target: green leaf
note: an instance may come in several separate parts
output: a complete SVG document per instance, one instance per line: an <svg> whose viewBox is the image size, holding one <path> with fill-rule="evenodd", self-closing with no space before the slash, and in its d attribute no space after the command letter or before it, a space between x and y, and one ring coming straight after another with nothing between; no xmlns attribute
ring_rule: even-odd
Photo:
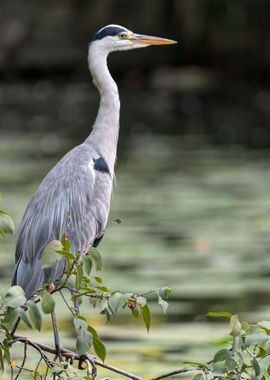
<svg viewBox="0 0 270 380"><path fill-rule="evenodd" d="M8 307L4 317L2 321L3 324L7 324L10 325L15 323L18 317L18 313L17 309L9 307Z"/></svg>
<svg viewBox="0 0 270 380"><path fill-rule="evenodd" d="M97 332L92 326L88 325L87 328L88 331L92 334L93 338L97 338L96 337L98 338L98 333Z"/></svg>
<svg viewBox="0 0 270 380"><path fill-rule="evenodd" d="M7 337L6 336L6 332L4 330L0 330L0 345Z"/></svg>
<svg viewBox="0 0 270 380"><path fill-rule="evenodd" d="M32 326L29 318L25 310L21 308L16 309L18 310L19 315L21 319L28 327L32 329Z"/></svg>
<svg viewBox="0 0 270 380"><path fill-rule="evenodd" d="M144 306L140 308L147 331L149 332L150 327L151 323L151 315L150 310L147 304L144 305Z"/></svg>
<svg viewBox="0 0 270 380"><path fill-rule="evenodd" d="M233 315L231 318L230 322L231 334L231 335L235 337L240 335L241 331L241 324L239 320L238 315Z"/></svg>
<svg viewBox="0 0 270 380"><path fill-rule="evenodd" d="M83 331L77 336L76 347L76 352L81 356L87 354L93 342L93 338L91 334L89 332L85 331Z"/></svg>
<svg viewBox="0 0 270 380"><path fill-rule="evenodd" d="M22 306L26 301L26 299L24 291L21 287L16 285L17 286L12 286L7 292L4 297L5 304L10 307L12 307L14 308Z"/></svg>
<svg viewBox="0 0 270 380"><path fill-rule="evenodd" d="M78 334L82 331L87 331L88 327L88 325L86 319L80 315L77 315L73 320L74 325L77 333Z"/></svg>
<svg viewBox="0 0 270 380"><path fill-rule="evenodd" d="M204 380L204 376L200 373L198 374L196 374L193 378L193 380Z"/></svg>
<svg viewBox="0 0 270 380"><path fill-rule="evenodd" d="M64 249L64 251L70 252L72 247L72 245L70 241L67 237L65 233L64 233L61 238L61 242ZM67 212L67 216L70 217L70 214L68 213Z"/></svg>
<svg viewBox="0 0 270 380"><path fill-rule="evenodd" d="M104 344L102 342L98 337L94 337L93 342L93 347L97 356L104 362L104 361L106 357L106 348Z"/></svg>
<svg viewBox="0 0 270 380"><path fill-rule="evenodd" d="M1 346L0 349L0 368L3 372L4 370L4 358L3 355L4 357L3 352Z"/></svg>
<svg viewBox="0 0 270 380"><path fill-rule="evenodd" d="M225 366L228 371L229 372L233 372L235 369L237 365L236 361L231 357L229 358L227 358L225 362Z"/></svg>
<svg viewBox="0 0 270 380"><path fill-rule="evenodd" d="M260 367L258 362L256 358L253 358L252 360L252 364L254 369L255 375L258 376L260 375Z"/></svg>
<svg viewBox="0 0 270 380"><path fill-rule="evenodd" d="M45 290L40 293L41 301L41 307L45 315L46 314L51 314L54 310L55 306L55 302L53 297L50 293Z"/></svg>
<svg viewBox="0 0 270 380"><path fill-rule="evenodd" d="M227 312L208 312L206 315L210 317L222 317L231 318L233 315L231 313Z"/></svg>
<svg viewBox="0 0 270 380"><path fill-rule="evenodd" d="M103 292L107 292L105 293L109 292L109 289L107 287L103 286L95 286L95 288L102 291ZM95 292L94 289L93 292Z"/></svg>
<svg viewBox="0 0 270 380"><path fill-rule="evenodd" d="M132 293L126 293L114 292L110 298L109 299L109 305L111 309L114 314L117 313L118 309L125 304L132 295Z"/></svg>
<svg viewBox="0 0 270 380"><path fill-rule="evenodd" d="M76 349L78 355L83 355L88 352L93 342L93 337L92 333L88 331L88 326L87 321L83 318L79 316L79 317L74 318L74 323L77 334Z"/></svg>
<svg viewBox="0 0 270 380"><path fill-rule="evenodd" d="M102 267L102 260L101 255L97 249L93 247L92 247L90 252L89 254L92 261L92 263L96 271L100 271Z"/></svg>
<svg viewBox="0 0 270 380"><path fill-rule="evenodd" d="M134 318L138 319L139 317L139 312L137 308L132 308L134 309L131 309L132 314Z"/></svg>
<svg viewBox="0 0 270 380"><path fill-rule="evenodd" d="M8 363L10 362L10 348L8 343L6 339L2 344L3 349L5 354L5 357Z"/></svg>
<svg viewBox="0 0 270 380"><path fill-rule="evenodd" d="M184 361L183 364L187 364L195 366L201 368L209 370L209 367L205 364L199 362L191 361Z"/></svg>
<svg viewBox="0 0 270 380"><path fill-rule="evenodd" d="M42 322L42 317L38 307L36 303L30 300L28 302L27 300L28 312L29 316L32 323L34 327L35 328L40 331L41 330Z"/></svg>
<svg viewBox="0 0 270 380"><path fill-rule="evenodd" d="M261 321L257 323L259 324L258 325L259 327L267 332L267 334L270 334L270 322L268 321Z"/></svg>
<svg viewBox="0 0 270 380"><path fill-rule="evenodd" d="M103 361L105 360L106 354L106 348L105 346L100 339L96 331L93 327L88 325L87 329L89 333L91 333L93 337L93 346L97 356Z"/></svg>
<svg viewBox="0 0 270 380"><path fill-rule="evenodd" d="M172 292L172 289L168 287L160 287L162 288L158 289L158 291L157 291L159 296L162 298L166 298L167 299Z"/></svg>
<svg viewBox="0 0 270 380"><path fill-rule="evenodd" d="M76 274L76 290L79 290L83 279L83 269L81 264L78 264L76 268L77 273Z"/></svg>
<svg viewBox="0 0 270 380"><path fill-rule="evenodd" d="M62 278L60 283L63 284L65 282L66 285L73 289L75 288L76 284L76 276L73 274L68 276L68 278L66 276L68 275L64 274L64 276ZM66 279L66 277L67 278L67 282Z"/></svg>
<svg viewBox="0 0 270 380"><path fill-rule="evenodd" d="M147 299L143 296L139 296L137 297L136 298L136 303L142 307L145 305L146 305L147 301Z"/></svg>
<svg viewBox="0 0 270 380"><path fill-rule="evenodd" d="M14 232L15 226L14 228L14 223L10 216L5 212L2 210L0 210L0 235L4 236L4 235L8 234L12 234Z"/></svg>
<svg viewBox="0 0 270 380"><path fill-rule="evenodd" d="M122 222L123 224L123 220L119 218L116 218L111 221L110 222L108 226L108 227L111 226L115 226L113 225L117 226L121 224Z"/></svg>
<svg viewBox="0 0 270 380"><path fill-rule="evenodd" d="M266 334L262 332L261 333L257 332L259 333L254 333L246 336L245 339L245 345L248 346L254 346L260 344L261 344L269 338L270 337Z"/></svg>
<svg viewBox="0 0 270 380"><path fill-rule="evenodd" d="M72 261L75 260L75 255L72 253L68 251L64 250L60 249L62 250L56 250L55 252L59 255L61 255L67 258L68 261Z"/></svg>
<svg viewBox="0 0 270 380"><path fill-rule="evenodd" d="M48 244L44 249L42 253L41 261L42 269L49 268L50 268L57 264L57 263L60 259L60 257L58 253L57 252L62 250L62 245L61 241L57 240L52 240L52 241L48 243Z"/></svg>
<svg viewBox="0 0 270 380"><path fill-rule="evenodd" d="M83 267L85 272L87 276L90 276L92 267L92 262L88 254L86 254L83 258Z"/></svg>
<svg viewBox="0 0 270 380"><path fill-rule="evenodd" d="M261 346L261 348L264 352L265 355L265 352L268 356L270 353L270 339L267 340L260 344Z"/></svg>
<svg viewBox="0 0 270 380"><path fill-rule="evenodd" d="M229 350L225 349L222 349L220 350L216 353L214 357L213 362L220 362L225 360L231 358L231 352Z"/></svg>
<svg viewBox="0 0 270 380"><path fill-rule="evenodd" d="M164 314L165 314L168 308L169 304L159 296L158 297L158 302L161 307L162 307Z"/></svg>

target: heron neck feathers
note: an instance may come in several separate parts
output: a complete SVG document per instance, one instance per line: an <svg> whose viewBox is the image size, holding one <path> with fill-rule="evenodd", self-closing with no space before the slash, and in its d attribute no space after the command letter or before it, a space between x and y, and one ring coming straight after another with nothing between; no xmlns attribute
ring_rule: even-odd
<svg viewBox="0 0 270 380"><path fill-rule="evenodd" d="M92 132L86 141L91 143L99 152L107 162L111 171L113 171L115 161L119 130L119 123L120 103L117 85L113 79L108 69L107 62L108 51L99 47L97 43L95 46L90 45L88 58L90 71L92 75L94 84L95 84L100 94L100 103L98 113L93 128Z"/></svg>

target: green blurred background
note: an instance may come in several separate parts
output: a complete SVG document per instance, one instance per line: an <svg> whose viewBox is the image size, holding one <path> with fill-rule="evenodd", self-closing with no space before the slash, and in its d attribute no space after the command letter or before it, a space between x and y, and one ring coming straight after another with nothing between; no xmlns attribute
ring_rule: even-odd
<svg viewBox="0 0 270 380"><path fill-rule="evenodd" d="M102 317L85 306L85 312L107 344L108 362L144 376L157 374L178 367L183 360L208 360L216 349L217 342L229 333L228 326L204 318L207 311L231 311L250 321L269 319L270 229L269 163L270 133L270 62L269 7L267 1L160 0L50 1L1 0L0 7L0 190L3 194L0 206L12 215L17 227L31 195L48 171L68 149L81 142L88 135L96 115L99 99L88 72L87 61L87 46L93 33L104 25L112 23L121 24L136 32L179 40L178 45L145 49L113 54L109 59L110 69L119 86L122 107L118 162L116 170L117 182L112 201L111 218L123 218L124 224L108 230L100 248L103 255L105 284L114 289L142 292L161 286L171 286L173 291L167 316L153 303L153 328L148 336L141 322L132 321L126 312L106 326ZM0 277L2 294L9 285L14 259L15 236L0 240ZM66 345L72 347L75 338L68 311L59 306L59 315ZM44 326L40 339L52 344L49 322ZM14 358L22 357L19 349Z"/></svg>

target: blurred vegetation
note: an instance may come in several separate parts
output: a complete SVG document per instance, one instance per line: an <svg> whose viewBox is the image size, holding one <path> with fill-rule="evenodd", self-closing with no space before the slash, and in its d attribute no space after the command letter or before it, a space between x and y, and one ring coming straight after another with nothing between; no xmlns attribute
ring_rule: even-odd
<svg viewBox="0 0 270 380"><path fill-rule="evenodd" d="M130 2L121 0L91 1L50 1L45 4L34 0L26 2L2 0L0 6L0 110L1 114L0 127L2 131L26 131L44 134L50 132L82 138L87 134L96 113L98 102L96 91L90 83L86 59L88 42L95 31L108 23L120 23L137 32L169 37L178 40L179 44L173 47L152 48L125 53L113 54L110 58L110 66L119 84L122 103L121 149L127 139L137 131L148 133L204 135L212 142L231 146L239 143L256 148L265 148L270 146L269 118L270 98L269 88L270 72L268 1L264 0L256 1L196 0L154 0Z"/></svg>
<svg viewBox="0 0 270 380"><path fill-rule="evenodd" d="M113 198L112 217L123 217L125 224L112 232L108 231L102 245L106 262L106 276L112 288L124 287L128 283L139 292L166 284L173 287L171 305L165 318L158 309L154 309L152 334L147 337L143 329L131 328L130 321L122 315L109 326L104 325L98 315L90 315L108 348L108 359L118 366L153 375L177 366L183 360L207 361L215 352L217 343L227 332L226 324L206 321L204 317L207 310L225 310L240 313L242 318L254 321L269 318L269 228L269 161L270 131L269 50L270 28L267 1L153 0L131 2L122 0L88 1L55 0L44 3L37 1L2 0L0 4L0 184L5 196L1 205L11 213L17 227L26 204L40 181L56 161L70 148L87 136L97 112L99 97L91 82L86 61L88 41L96 30L109 23L119 23L137 32L172 38L180 41L177 46L152 48L113 54L109 59L110 68L119 86L122 105L117 188ZM14 239L6 238L0 242L1 266L1 287L8 289L14 260ZM65 332L64 341L68 347L74 339L69 318L62 313L61 326ZM47 321L41 334L42 341L49 344L52 339Z"/></svg>

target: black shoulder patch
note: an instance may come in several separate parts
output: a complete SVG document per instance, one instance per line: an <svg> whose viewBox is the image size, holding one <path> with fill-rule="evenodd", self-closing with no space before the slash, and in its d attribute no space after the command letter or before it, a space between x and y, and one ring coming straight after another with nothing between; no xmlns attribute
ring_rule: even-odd
<svg viewBox="0 0 270 380"><path fill-rule="evenodd" d="M100 40L105 37L108 36L114 36L122 32L126 32L126 29L120 27L114 26L110 26L106 27L97 32L93 37L91 41L92 42L96 40Z"/></svg>
<svg viewBox="0 0 270 380"><path fill-rule="evenodd" d="M94 169L103 173L111 174L110 173L109 168L105 160L101 157L97 159L93 159L94 165Z"/></svg>

